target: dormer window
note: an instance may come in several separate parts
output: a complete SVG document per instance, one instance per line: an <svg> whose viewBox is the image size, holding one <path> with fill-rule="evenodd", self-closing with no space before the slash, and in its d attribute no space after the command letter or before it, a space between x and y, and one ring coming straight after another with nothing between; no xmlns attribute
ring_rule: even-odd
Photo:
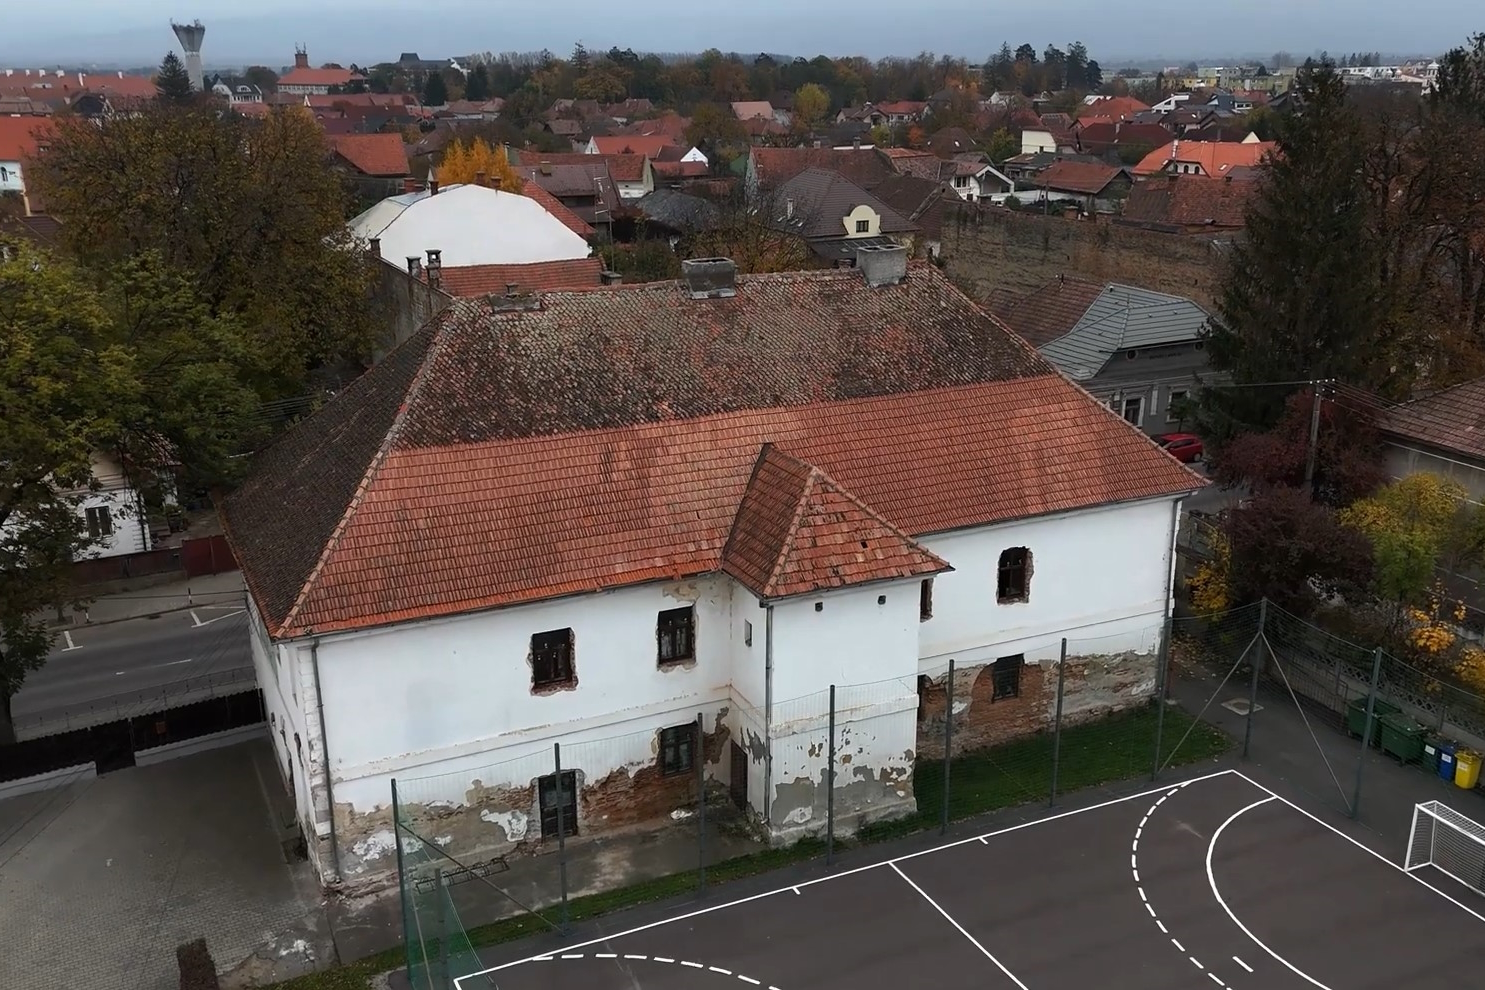
<svg viewBox="0 0 1485 990"><path fill-rule="evenodd" d="M870 221L865 219L859 219L855 221L855 231L859 234L866 234L870 232Z"/></svg>

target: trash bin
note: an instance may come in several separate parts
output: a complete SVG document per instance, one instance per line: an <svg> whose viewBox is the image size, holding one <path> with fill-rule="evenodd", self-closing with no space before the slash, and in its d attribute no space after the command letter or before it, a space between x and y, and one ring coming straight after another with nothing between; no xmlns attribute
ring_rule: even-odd
<svg viewBox="0 0 1485 990"><path fill-rule="evenodd" d="M1423 767L1432 772L1438 772L1440 751L1444 743L1442 737L1430 734L1425 737L1423 747Z"/></svg>
<svg viewBox="0 0 1485 990"><path fill-rule="evenodd" d="M1367 708L1367 698L1363 696L1352 701L1347 705L1346 722L1348 731L1354 738L1361 738L1365 731ZM1374 721L1371 739L1373 746L1378 743L1379 731L1375 722L1386 716L1401 712L1398 706L1377 698L1374 703L1373 708Z"/></svg>
<svg viewBox="0 0 1485 990"><path fill-rule="evenodd" d="M1452 782L1455 776L1456 768L1456 746L1451 742L1445 741L1440 746L1439 753L1438 774L1440 778L1447 782Z"/></svg>
<svg viewBox="0 0 1485 990"><path fill-rule="evenodd" d="M1404 764L1418 760L1424 755L1424 736L1427 729L1406 715L1400 712L1387 714L1378 720L1380 731L1380 746L1383 752L1393 756Z"/></svg>
<svg viewBox="0 0 1485 990"><path fill-rule="evenodd" d="M1462 750L1457 753L1456 761L1457 766L1454 782L1460 789L1473 789L1478 782L1481 768L1481 755L1470 750Z"/></svg>

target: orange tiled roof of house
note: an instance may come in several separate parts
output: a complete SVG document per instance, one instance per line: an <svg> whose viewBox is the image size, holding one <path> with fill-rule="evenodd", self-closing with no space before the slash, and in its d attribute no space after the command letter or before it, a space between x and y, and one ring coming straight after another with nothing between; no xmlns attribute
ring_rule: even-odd
<svg viewBox="0 0 1485 990"><path fill-rule="evenodd" d="M718 571L763 445L771 442L908 537L1199 489L1203 482L1078 388L959 292L934 266L914 264L901 284L872 288L854 269L739 276L733 297L695 299L676 281L540 295L460 300L258 457L252 475L225 503L222 516L254 599L273 637L286 638L368 627ZM846 505L822 494L811 510L821 517ZM287 526L283 506L297 506Z"/></svg>
<svg viewBox="0 0 1485 990"><path fill-rule="evenodd" d="M1151 109L1148 105L1133 97L1115 97L1101 99L1078 109L1078 121L1098 119L1113 121L1127 120L1136 114Z"/></svg>
<svg viewBox="0 0 1485 990"><path fill-rule="evenodd" d="M762 599L770 600L875 581L923 576L950 570L949 565L888 522L818 468L797 459L765 441L741 499L721 557L721 568Z"/></svg>
<svg viewBox="0 0 1485 990"><path fill-rule="evenodd" d="M591 257L585 259L552 261L509 265L479 265L441 268L442 287L451 295L458 297L472 297L506 293L512 285L519 294L591 287L601 285L602 259Z"/></svg>
<svg viewBox="0 0 1485 990"><path fill-rule="evenodd" d="M886 114L893 115L909 115L922 113L928 106L927 102L919 101L898 100L882 102L876 105L876 109Z"/></svg>
<svg viewBox="0 0 1485 990"><path fill-rule="evenodd" d="M992 312L1014 332L1034 346L1039 347L1070 332L1104 290L1105 284L1072 277L1059 276L1032 292L1017 296L1010 295L1002 296L991 305Z"/></svg>
<svg viewBox="0 0 1485 990"><path fill-rule="evenodd" d="M0 161L13 161L23 163L35 156L39 148L56 130L50 117L33 116L0 116Z"/></svg>
<svg viewBox="0 0 1485 990"><path fill-rule="evenodd" d="M1390 435L1419 442L1434 448L1478 459L1485 459L1485 376L1394 407L1381 415L1378 420L1379 429Z"/></svg>
<svg viewBox="0 0 1485 990"><path fill-rule="evenodd" d="M333 151L363 175L377 177L398 177L410 174L405 145L399 133L377 133L373 134L344 134L328 136L327 141Z"/></svg>
<svg viewBox="0 0 1485 990"><path fill-rule="evenodd" d="M584 238L592 237L596 232L592 226L581 218L556 197L534 181L528 180L522 182L522 193L542 205L544 209L575 233Z"/></svg>
<svg viewBox="0 0 1485 990"><path fill-rule="evenodd" d="M707 163L698 161L661 161L657 160L651 162L651 167L656 177L668 179L695 178L703 177L709 174L710 169Z"/></svg>
<svg viewBox="0 0 1485 990"><path fill-rule="evenodd" d="M635 134L623 134L607 136L595 136L592 140L599 154L614 155L642 155L652 158L657 157L664 148L675 146L675 142L670 136L662 134L643 135Z"/></svg>
<svg viewBox="0 0 1485 990"><path fill-rule="evenodd" d="M1198 164L1206 176L1219 177L1236 167L1252 167L1262 164L1264 158L1277 149L1277 142L1214 142L1177 139L1152 151L1133 168L1134 175L1155 175L1165 171L1171 162Z"/></svg>
<svg viewBox="0 0 1485 990"><path fill-rule="evenodd" d="M751 160L759 184L762 188L770 189L813 166L837 172L867 191L894 172L887 161L873 149L795 148L768 148L756 146L750 149Z"/></svg>

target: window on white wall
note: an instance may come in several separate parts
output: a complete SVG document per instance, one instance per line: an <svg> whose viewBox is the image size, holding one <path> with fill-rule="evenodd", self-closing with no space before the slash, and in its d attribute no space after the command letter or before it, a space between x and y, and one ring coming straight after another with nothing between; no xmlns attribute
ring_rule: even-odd
<svg viewBox="0 0 1485 990"><path fill-rule="evenodd" d="M696 723L689 723L660 730L661 767L663 775L674 775L692 770L695 766Z"/></svg>
<svg viewBox="0 0 1485 990"><path fill-rule="evenodd" d="M694 607L686 607L664 610L659 613L657 624L657 662L661 666L693 660L695 656L694 617Z"/></svg>
<svg viewBox="0 0 1485 990"><path fill-rule="evenodd" d="M85 509L86 522L89 535L93 540L109 536L113 533L113 525L109 506L98 506Z"/></svg>
<svg viewBox="0 0 1485 990"><path fill-rule="evenodd" d="M571 627L534 634L531 641L532 683L536 689L570 686L575 683L574 656L574 637Z"/></svg>
<svg viewBox="0 0 1485 990"><path fill-rule="evenodd" d="M920 622L927 621L933 617L933 579L929 578L920 581Z"/></svg>
<svg viewBox="0 0 1485 990"><path fill-rule="evenodd" d="M744 620L744 641L745 645L750 646L753 644L753 629L751 621Z"/></svg>
<svg viewBox="0 0 1485 990"><path fill-rule="evenodd" d="M992 669L993 688L992 701L1018 697L1022 670L1025 661L1023 653L999 658L994 663Z"/></svg>
<svg viewBox="0 0 1485 990"><path fill-rule="evenodd" d="M997 578L997 602L1002 603L1026 602L1029 598L1029 586L1032 564L1031 552L1025 547L1012 547L1003 551L999 558Z"/></svg>

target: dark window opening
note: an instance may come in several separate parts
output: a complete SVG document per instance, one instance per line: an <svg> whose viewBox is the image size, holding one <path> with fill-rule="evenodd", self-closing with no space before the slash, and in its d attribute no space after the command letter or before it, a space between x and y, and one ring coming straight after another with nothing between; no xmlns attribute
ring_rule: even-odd
<svg viewBox="0 0 1485 990"><path fill-rule="evenodd" d="M997 659L994 663L992 669L993 688L992 701L1007 698L1019 697L1021 671L1024 664L1024 655L1018 654Z"/></svg>
<svg viewBox="0 0 1485 990"><path fill-rule="evenodd" d="M85 511L87 528L90 538L96 539L109 536L113 533L113 526L110 508L106 506L89 507Z"/></svg>
<svg viewBox="0 0 1485 990"><path fill-rule="evenodd" d="M997 601L1001 603L1023 602L1028 600L1031 563L1031 554L1027 547L1013 547L1002 552L999 559L997 581Z"/></svg>
<svg viewBox="0 0 1485 990"><path fill-rule="evenodd" d="M540 688L572 684L574 678L573 649L573 634L570 628L533 634L531 642L533 687Z"/></svg>
<svg viewBox="0 0 1485 990"><path fill-rule="evenodd" d="M920 581L920 621L927 621L933 616L933 578Z"/></svg>
<svg viewBox="0 0 1485 990"><path fill-rule="evenodd" d="M919 722L923 721L926 716L926 711L927 695L932 685L932 681L929 676L920 674L917 679L917 684L918 706L917 717Z"/></svg>
<svg viewBox="0 0 1485 990"><path fill-rule="evenodd" d="M870 224L869 220L864 220L858 219L855 223L855 229L857 233L869 233L870 229Z"/></svg>
<svg viewBox="0 0 1485 990"><path fill-rule="evenodd" d="M578 834L577 819L577 794L576 771L562 771L559 790L558 775L552 774L538 778L539 803L541 822L541 834L544 839L557 837L560 808L561 831L564 836L574 836Z"/></svg>
<svg viewBox="0 0 1485 990"><path fill-rule="evenodd" d="M694 755L696 736L696 726L693 722L683 725L663 729L660 734L661 768L664 775L680 774L695 768Z"/></svg>
<svg viewBox="0 0 1485 990"><path fill-rule="evenodd" d="M659 665L663 665L691 660L695 658L694 637L694 609L689 606L659 612L657 627L657 656Z"/></svg>

